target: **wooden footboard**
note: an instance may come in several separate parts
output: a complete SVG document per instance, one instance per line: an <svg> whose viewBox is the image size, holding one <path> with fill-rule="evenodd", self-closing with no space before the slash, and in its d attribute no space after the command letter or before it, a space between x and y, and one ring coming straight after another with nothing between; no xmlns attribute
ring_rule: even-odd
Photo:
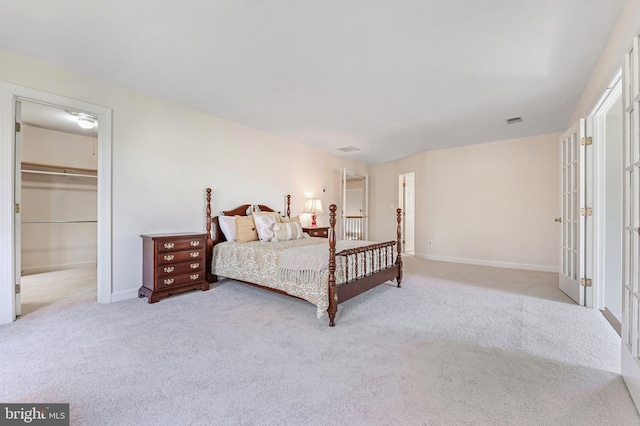
<svg viewBox="0 0 640 426"><path fill-rule="evenodd" d="M401 209L397 208L397 240L344 250L336 254L336 245L335 230L337 205L331 203L330 208L329 251L329 306L327 310L331 326L335 326L335 318L338 304L343 302L387 281L396 279L398 288L401 286L402 274L402 259L401 255L402 247ZM336 285L336 256L343 256L345 263L345 284ZM396 245L397 257L393 258L393 245ZM348 271L351 264L351 273Z"/></svg>

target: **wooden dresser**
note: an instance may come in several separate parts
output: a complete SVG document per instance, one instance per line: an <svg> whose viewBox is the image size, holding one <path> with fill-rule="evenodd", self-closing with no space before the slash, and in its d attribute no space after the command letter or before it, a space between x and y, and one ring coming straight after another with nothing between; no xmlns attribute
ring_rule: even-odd
<svg viewBox="0 0 640 426"><path fill-rule="evenodd" d="M206 233L180 233L178 234L157 234L141 235L143 242L143 283L139 290L138 297L148 297L148 303L154 303L164 297L174 294L197 289L205 291L209 289L209 284L205 280L206 249L205 244Z"/></svg>
<svg viewBox="0 0 640 426"><path fill-rule="evenodd" d="M329 231L329 227L302 227L303 232L308 233L310 237L313 237L328 238Z"/></svg>

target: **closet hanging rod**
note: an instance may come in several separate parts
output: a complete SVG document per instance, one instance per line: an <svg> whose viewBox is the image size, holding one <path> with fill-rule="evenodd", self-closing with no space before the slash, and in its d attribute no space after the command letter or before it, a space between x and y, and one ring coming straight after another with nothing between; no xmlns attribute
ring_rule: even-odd
<svg viewBox="0 0 640 426"><path fill-rule="evenodd" d="M90 221L26 221L20 222L23 224L44 224L65 223L97 223L97 220L94 220Z"/></svg>
<svg viewBox="0 0 640 426"><path fill-rule="evenodd" d="M53 175L65 176L82 177L97 178L97 175L80 174L76 173L53 172L42 171L28 170L22 169L21 171L24 173L36 174Z"/></svg>

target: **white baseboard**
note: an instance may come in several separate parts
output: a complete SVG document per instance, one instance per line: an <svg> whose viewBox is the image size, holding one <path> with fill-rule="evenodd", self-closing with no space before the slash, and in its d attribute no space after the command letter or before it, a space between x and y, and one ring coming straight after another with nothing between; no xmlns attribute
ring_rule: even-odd
<svg viewBox="0 0 640 426"><path fill-rule="evenodd" d="M112 293L111 297L111 301L116 302L130 299L138 297L138 288L127 290Z"/></svg>
<svg viewBox="0 0 640 426"><path fill-rule="evenodd" d="M71 269L92 267L97 268L97 264L94 260L89 262L82 262L65 264L51 265L40 266L32 267L25 267L21 268L22 274L23 276L36 274L55 271Z"/></svg>
<svg viewBox="0 0 640 426"><path fill-rule="evenodd" d="M532 264L525 264L506 262L473 259L448 257L446 256L428 255L421 253L415 253L416 257L429 260L476 265L485 266L513 269L547 272L552 272L556 273L560 271L557 266L536 265Z"/></svg>

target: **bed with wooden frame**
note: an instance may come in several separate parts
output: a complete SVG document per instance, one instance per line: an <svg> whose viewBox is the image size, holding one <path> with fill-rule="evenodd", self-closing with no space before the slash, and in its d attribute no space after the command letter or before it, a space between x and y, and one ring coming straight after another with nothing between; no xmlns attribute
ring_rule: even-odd
<svg viewBox="0 0 640 426"><path fill-rule="evenodd" d="M397 216L396 241L376 243L344 249L336 253L336 235L335 231L337 206L332 203L329 208L330 214L330 225L328 241L328 278L327 285L329 326L334 326L338 305L368 290L388 281L396 280L398 288L402 285L403 266L401 254L401 209L397 209ZM220 228L218 216L211 218L211 188L206 188L206 235L207 262L206 267L207 281L211 283L218 281L218 276L213 273L212 266L212 260L214 256L214 247L227 241ZM256 207L249 204L245 204L234 209L221 212L225 216L245 216ZM225 277L279 293L309 301L294 294L258 283L240 279L225 275ZM257 210L264 212L276 212L266 205L257 205ZM290 203L291 197L287 195L286 218L290 217ZM266 242L258 244L267 245L276 245L281 243ZM336 282L339 274L341 282ZM337 263L341 269L337 270Z"/></svg>

